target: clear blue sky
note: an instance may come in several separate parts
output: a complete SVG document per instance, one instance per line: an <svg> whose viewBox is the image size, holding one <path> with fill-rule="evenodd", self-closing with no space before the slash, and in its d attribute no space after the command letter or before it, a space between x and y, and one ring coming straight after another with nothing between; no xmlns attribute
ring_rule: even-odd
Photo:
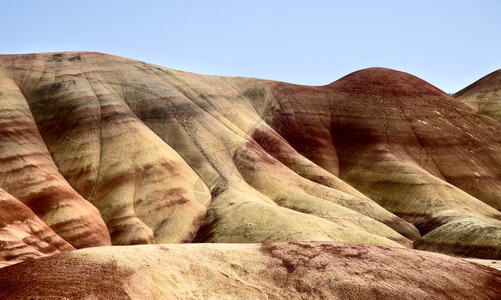
<svg viewBox="0 0 501 300"><path fill-rule="evenodd" d="M102 52L136 59L171 68L205 74L254 77L311 85L326 84L359 69L376 66L386 67L408 72L430 82L446 92L455 92L483 76L501 67L501 1L420 0L378 1L258 1L180 1L67 1L10 0L2 2L2 16L0 20L0 54L86 50Z"/></svg>

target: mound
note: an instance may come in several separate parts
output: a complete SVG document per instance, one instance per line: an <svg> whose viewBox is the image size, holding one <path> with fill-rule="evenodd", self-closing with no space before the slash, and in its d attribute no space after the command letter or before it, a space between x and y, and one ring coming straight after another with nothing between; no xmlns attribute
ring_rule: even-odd
<svg viewBox="0 0 501 300"><path fill-rule="evenodd" d="M446 210L431 216L435 223L436 228L430 231L419 240L414 243L414 248L423 250L446 253L452 254L456 256L467 257L473 256L481 258L486 258L501 259L501 252L499 235L501 237L501 221L462 211Z"/></svg>
<svg viewBox="0 0 501 300"><path fill-rule="evenodd" d="M41 257L65 251L70 251L76 249L69 244L55 233L27 207L22 203L0 188L0 267L20 262L29 259Z"/></svg>
<svg viewBox="0 0 501 300"><path fill-rule="evenodd" d="M482 78L453 95L453 96L466 103L478 111L496 120L501 122L501 70L497 70Z"/></svg>
<svg viewBox="0 0 501 300"><path fill-rule="evenodd" d="M302 242L304 243L250 244L159 245L91 248L52 256L0 269L0 297L8 299L61 297L75 299L195 299L206 298L245 299L302 299L307 298L340 299L497 299L501 291L501 271L442 255L403 249L387 248L356 244Z"/></svg>
<svg viewBox="0 0 501 300"><path fill-rule="evenodd" d="M281 109L274 111L271 117L273 126L283 136L304 156L335 174L387 209L417 226L424 236L438 224L447 224L437 215L441 212L452 210L470 222L473 230L465 231L455 226L445 226L441 228L442 234L435 236L435 242L443 241L440 252L484 256L479 249L489 249L490 256L499 257L499 223L495 219L501 219L501 185L499 169L501 160L501 133L499 123L481 115L422 80L406 73L380 68L374 68L355 72L323 88L316 88L281 85L275 88L274 95ZM456 239L461 239L463 244L469 251L458 250L454 245ZM305 110L303 103L307 103L322 115ZM495 227L485 227L480 219L484 220ZM472 234L470 238L464 239L466 233ZM473 220L471 214L478 215Z"/></svg>

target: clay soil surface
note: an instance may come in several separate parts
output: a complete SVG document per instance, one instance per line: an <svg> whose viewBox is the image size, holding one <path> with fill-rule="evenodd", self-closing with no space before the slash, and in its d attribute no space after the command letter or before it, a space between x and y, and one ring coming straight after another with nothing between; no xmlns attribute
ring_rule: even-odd
<svg viewBox="0 0 501 300"><path fill-rule="evenodd" d="M482 259L470 258L463 258L464 260L487 266L501 271L501 260Z"/></svg>

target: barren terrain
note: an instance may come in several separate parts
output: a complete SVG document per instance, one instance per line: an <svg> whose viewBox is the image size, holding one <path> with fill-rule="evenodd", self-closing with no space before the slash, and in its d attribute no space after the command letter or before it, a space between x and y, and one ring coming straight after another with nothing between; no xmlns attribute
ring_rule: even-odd
<svg viewBox="0 0 501 300"><path fill-rule="evenodd" d="M501 85L499 70L451 97L434 86L410 74L383 68L360 69L326 86L306 86L249 78L208 76L184 72L101 53L71 52L0 56L0 268L0 298L53 297L164 299L169 295L176 298L207 298L225 295L229 298L287 298L316 297L338 299L443 299L496 299L501 293L501 271L438 254L413 249L491 261L501 259L501 124L497 115Z"/></svg>

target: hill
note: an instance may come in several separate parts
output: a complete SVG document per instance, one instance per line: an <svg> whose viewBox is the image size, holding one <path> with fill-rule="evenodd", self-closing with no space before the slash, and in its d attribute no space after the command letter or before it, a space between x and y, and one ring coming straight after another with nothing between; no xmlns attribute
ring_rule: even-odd
<svg viewBox="0 0 501 300"><path fill-rule="evenodd" d="M496 120L501 122L501 70L497 70L480 79L453 95L453 96L466 103L478 111Z"/></svg>
<svg viewBox="0 0 501 300"><path fill-rule="evenodd" d="M100 53L70 52L0 56L0 253L1 267L45 256L51 256L0 269L0 278L40 269L38 264L71 261L79 272L84 272L93 265L86 261L86 255L101 257L107 267L95 263L95 270L109 274L119 269L108 253L142 253L156 257L163 246L132 246L140 244L216 243L223 245L167 246L180 251L206 251L238 256L263 244L305 241L292 252L311 258L321 252L322 243L345 242L358 244L339 244L343 256L350 257L351 248L387 255L381 262L395 259L395 268L420 252L397 248L414 248L459 256L501 259L501 124L415 76L386 68L373 68L357 71L325 86L304 86L258 79L199 75ZM471 264L456 268L457 260L442 266L456 276L476 274L499 287L499 273L487 273L480 266ZM405 273L426 286L419 269L407 267ZM119 292L125 283L118 281L107 287ZM378 250L368 244L391 247L391 251ZM427 254L432 264L444 257ZM191 261L184 256L174 263L183 265ZM47 280L63 280L56 271ZM395 294L383 288L369 293ZM471 290L482 288L471 280ZM18 284L35 278L20 277ZM231 246L235 243L253 243L247 246ZM115 248L110 245L131 245L126 248ZM143 269L146 258L136 266ZM427 288L438 292L433 284Z"/></svg>

